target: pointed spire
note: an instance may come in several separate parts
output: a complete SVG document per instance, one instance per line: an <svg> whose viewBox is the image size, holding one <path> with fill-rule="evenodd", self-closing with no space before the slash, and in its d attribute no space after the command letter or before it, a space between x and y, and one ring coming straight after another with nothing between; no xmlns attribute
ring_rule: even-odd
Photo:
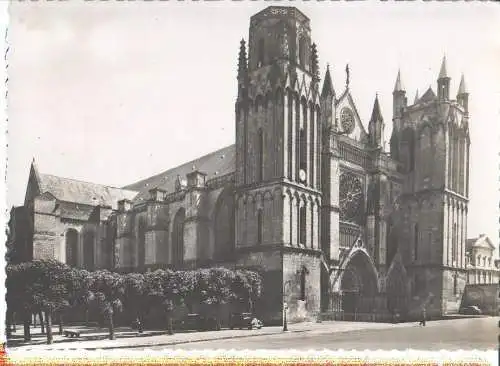
<svg viewBox="0 0 500 366"><path fill-rule="evenodd" d="M419 96L419 92L417 88L414 101L414 104L418 103Z"/></svg>
<svg viewBox="0 0 500 366"><path fill-rule="evenodd" d="M370 123L373 122L378 122L383 121L383 119L381 113L378 97L378 93L377 92L376 97L374 103L374 104L371 117L370 119Z"/></svg>
<svg viewBox="0 0 500 366"><path fill-rule="evenodd" d="M247 61L246 46L245 41L243 38L240 42L240 47L238 61L238 80L243 81L246 76L247 70Z"/></svg>
<svg viewBox="0 0 500 366"><path fill-rule="evenodd" d="M447 78L448 77L447 73L446 62L446 55L444 55L443 58L441 66L439 75L439 79Z"/></svg>
<svg viewBox="0 0 500 366"><path fill-rule="evenodd" d="M315 82L319 82L320 78L319 71L319 59L317 50L317 46L314 42L311 47L311 72L313 77L313 81Z"/></svg>
<svg viewBox="0 0 500 366"><path fill-rule="evenodd" d="M329 68L329 64L327 64L327 68L324 80L321 96L324 97L328 95L331 96L335 95L333 84Z"/></svg>
<svg viewBox="0 0 500 366"><path fill-rule="evenodd" d="M459 95L468 94L468 90L465 82L464 75L463 73L462 73L458 91L457 95Z"/></svg>
<svg viewBox="0 0 500 366"><path fill-rule="evenodd" d="M400 70L398 70L397 78L395 83L394 92L403 91L404 91L403 85L401 81L401 79Z"/></svg>

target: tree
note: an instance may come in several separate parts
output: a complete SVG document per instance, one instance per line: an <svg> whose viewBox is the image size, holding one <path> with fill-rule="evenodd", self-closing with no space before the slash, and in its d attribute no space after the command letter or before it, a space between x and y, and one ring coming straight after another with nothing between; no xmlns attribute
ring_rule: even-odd
<svg viewBox="0 0 500 366"><path fill-rule="evenodd" d="M68 294L66 278L70 268L66 265L55 260L34 260L27 268L28 278L33 279L33 303L36 309L39 309L45 313L47 344L53 343L52 324L52 318L53 314L65 308L69 305L68 300Z"/></svg>
<svg viewBox="0 0 500 366"><path fill-rule="evenodd" d="M109 339L115 339L114 330L114 313L123 311L123 299L125 292L125 284L123 276L119 274L105 270L99 270L101 271L92 272L91 275L92 279L90 288L93 294L94 301L100 311L108 321L109 333Z"/></svg>
<svg viewBox="0 0 500 366"><path fill-rule="evenodd" d="M143 323L143 317L144 313L148 311L148 298L146 295L146 287L145 275L138 273L131 273L124 275L125 295L124 303L125 307L130 309L134 314L139 333L143 333L142 332L141 324Z"/></svg>

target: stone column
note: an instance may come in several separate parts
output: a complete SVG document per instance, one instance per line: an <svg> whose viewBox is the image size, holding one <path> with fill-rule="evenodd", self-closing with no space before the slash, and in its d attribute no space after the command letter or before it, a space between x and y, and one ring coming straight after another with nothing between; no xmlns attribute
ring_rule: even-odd
<svg viewBox="0 0 500 366"><path fill-rule="evenodd" d="M291 121L289 121L291 124L291 130L290 128L291 136L291 144L289 148L291 149L290 157L291 159L291 170L289 173L289 177L291 181L296 181L297 175L297 126L298 116L297 112L298 104L298 100L294 93L290 91L291 97Z"/></svg>
<svg viewBox="0 0 500 366"><path fill-rule="evenodd" d="M281 160L282 158L282 177L289 177L289 147L290 149L289 142L289 118L290 120L289 113L290 113L289 102L290 100L289 91L285 90L284 95L283 110L279 112L279 115L282 120L282 131L279 132L283 137L283 142L282 147L283 145L282 155ZM282 117L280 116L282 112Z"/></svg>

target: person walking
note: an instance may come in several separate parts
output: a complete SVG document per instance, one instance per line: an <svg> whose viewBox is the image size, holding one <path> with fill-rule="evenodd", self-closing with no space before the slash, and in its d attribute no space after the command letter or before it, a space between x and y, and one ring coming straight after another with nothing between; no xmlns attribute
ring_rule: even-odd
<svg viewBox="0 0 500 366"><path fill-rule="evenodd" d="M425 305L422 309L422 317L420 322L419 325L424 326L426 326L426 312Z"/></svg>

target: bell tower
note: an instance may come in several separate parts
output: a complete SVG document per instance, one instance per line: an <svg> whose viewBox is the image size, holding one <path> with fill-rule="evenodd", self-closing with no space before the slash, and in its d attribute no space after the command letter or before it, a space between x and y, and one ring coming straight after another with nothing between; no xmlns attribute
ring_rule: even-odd
<svg viewBox="0 0 500 366"><path fill-rule="evenodd" d="M236 249L249 255L240 256L245 265L262 266L268 274L269 303L263 306L275 308L275 313L281 317L281 305L285 300L289 307L289 317L306 316L319 308L320 262L319 228L321 200L320 185L320 112L318 86L318 58L316 46L311 42L310 20L295 7L270 6L251 17L247 57L245 41L240 44L238 72L238 95L236 103ZM280 285L273 283L277 278L281 278Z"/></svg>

